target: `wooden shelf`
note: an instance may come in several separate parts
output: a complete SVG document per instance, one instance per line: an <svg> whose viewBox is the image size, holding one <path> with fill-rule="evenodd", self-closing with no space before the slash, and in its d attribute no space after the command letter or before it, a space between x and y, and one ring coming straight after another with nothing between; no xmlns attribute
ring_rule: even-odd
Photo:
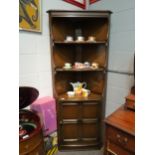
<svg viewBox="0 0 155 155"><path fill-rule="evenodd" d="M64 119L58 123L63 124L71 124L84 123L98 123L99 121L99 119L95 118L88 119L84 118L86 119Z"/></svg>
<svg viewBox="0 0 155 155"><path fill-rule="evenodd" d="M93 150L100 149L102 146L102 142L101 142L98 140L90 140L80 139L82 140L70 141L64 141L59 147L60 150L71 150L73 149L79 151L86 150L90 150L88 151Z"/></svg>
<svg viewBox="0 0 155 155"><path fill-rule="evenodd" d="M69 96L65 93L58 96L58 98L59 101L61 101L65 102L63 101L68 102L74 102L89 101L98 101L102 100L102 96L98 94L92 93L87 97L78 96L72 97L67 97Z"/></svg>
<svg viewBox="0 0 155 155"><path fill-rule="evenodd" d="M84 45L88 45L86 44L90 45L101 44L105 44L108 42L104 41L97 41L93 42L89 41L80 41L82 42L78 41L67 42L65 41L53 41L54 44L58 44L62 45L60 44L65 45L80 45L78 44Z"/></svg>
<svg viewBox="0 0 155 155"><path fill-rule="evenodd" d="M97 138L81 138L79 139L75 138L73 139L64 139L64 142L77 142L81 140L84 141L95 141L99 139Z"/></svg>
<svg viewBox="0 0 155 155"><path fill-rule="evenodd" d="M70 145L74 147L82 147L86 146L84 147L91 146L97 146L101 143L99 141L95 140L89 141L88 143L88 140L83 139L81 140L77 141L79 140L72 142L67 141L69 142L66 141L64 142L65 143L60 146L66 146Z"/></svg>
<svg viewBox="0 0 155 155"><path fill-rule="evenodd" d="M98 102L83 102L82 105L98 105L100 103ZM69 103L63 102L63 104L62 102L63 106L68 105L77 105L81 104L81 102L79 103L80 102L75 102Z"/></svg>
<svg viewBox="0 0 155 155"><path fill-rule="evenodd" d="M106 70L103 68L92 69L92 68L76 69L74 68L69 69L59 68L54 69L57 71L55 72L91 72L95 71L93 72L97 71L101 72Z"/></svg>

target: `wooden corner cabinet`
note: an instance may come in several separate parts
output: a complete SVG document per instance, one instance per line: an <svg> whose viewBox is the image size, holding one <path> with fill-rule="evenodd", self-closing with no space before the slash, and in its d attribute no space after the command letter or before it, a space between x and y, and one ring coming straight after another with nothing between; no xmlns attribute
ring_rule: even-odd
<svg viewBox="0 0 155 155"><path fill-rule="evenodd" d="M49 17L50 38L51 46L51 58L53 81L53 88L54 96L56 99L57 114L58 136L58 144L59 150L78 150L99 149L102 145L102 108L103 110L105 105L104 100L105 100L106 84L106 72L108 57L109 30L110 24L110 11L74 11L52 10L48 11ZM70 91L74 91L70 83L73 82L77 82L77 81L86 83L90 93L87 97L76 95L72 97L68 97L67 92ZM80 63L89 62L90 64L95 63L99 64L97 68L83 68L78 69L76 68L64 69L64 64L69 63L73 65L76 62L82 62ZM80 35L84 36L84 40L80 41L76 41L76 37ZM67 36L72 36L74 40L70 41L65 41ZM95 41L89 41L87 40L89 36L95 37Z"/></svg>

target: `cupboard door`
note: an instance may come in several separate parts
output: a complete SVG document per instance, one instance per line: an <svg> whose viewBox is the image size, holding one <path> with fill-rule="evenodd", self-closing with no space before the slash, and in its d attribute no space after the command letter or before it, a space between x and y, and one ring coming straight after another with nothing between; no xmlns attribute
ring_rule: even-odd
<svg viewBox="0 0 155 155"><path fill-rule="evenodd" d="M100 114L100 108L98 103L83 103L82 117L85 118L99 118Z"/></svg>
<svg viewBox="0 0 155 155"><path fill-rule="evenodd" d="M79 137L79 135L78 124L63 124L61 128L61 133L60 133L63 138L63 141L70 139L78 139Z"/></svg>
<svg viewBox="0 0 155 155"><path fill-rule="evenodd" d="M80 110L80 106L79 105L75 103L76 104L72 103L73 104L68 103L66 104L62 104L61 115L62 119L78 119L79 117Z"/></svg>
<svg viewBox="0 0 155 155"><path fill-rule="evenodd" d="M99 135L98 124L96 123L83 123L82 128L82 138L85 139L89 138L88 139L90 138L91 139L97 140L99 136L98 133Z"/></svg>

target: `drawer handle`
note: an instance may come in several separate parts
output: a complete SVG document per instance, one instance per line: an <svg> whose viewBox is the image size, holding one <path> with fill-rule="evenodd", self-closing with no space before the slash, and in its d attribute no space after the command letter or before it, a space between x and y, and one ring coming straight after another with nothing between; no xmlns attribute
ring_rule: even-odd
<svg viewBox="0 0 155 155"><path fill-rule="evenodd" d="M120 134L117 134L116 137L119 143L121 143L121 138Z"/></svg>
<svg viewBox="0 0 155 155"><path fill-rule="evenodd" d="M126 137L123 139L122 139L120 134L117 134L116 136L119 143L123 143L121 144L126 145L128 141L128 138Z"/></svg>
<svg viewBox="0 0 155 155"><path fill-rule="evenodd" d="M107 151L113 155L118 155L118 154L114 152L110 149L107 149Z"/></svg>
<svg viewBox="0 0 155 155"><path fill-rule="evenodd" d="M125 137L124 140L125 145L128 141L128 138Z"/></svg>
<svg viewBox="0 0 155 155"><path fill-rule="evenodd" d="M120 139L122 137L118 134L116 135L117 139Z"/></svg>

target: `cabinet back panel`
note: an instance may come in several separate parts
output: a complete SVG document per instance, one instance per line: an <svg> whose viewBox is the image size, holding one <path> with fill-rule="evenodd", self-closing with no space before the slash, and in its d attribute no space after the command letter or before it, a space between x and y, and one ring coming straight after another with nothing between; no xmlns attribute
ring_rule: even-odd
<svg viewBox="0 0 155 155"><path fill-rule="evenodd" d="M88 37L91 36L95 36L97 41L103 41L107 40L108 36L108 19L106 18L104 18L100 19L98 18L93 20L87 21L83 24L83 32L84 36Z"/></svg>
<svg viewBox="0 0 155 155"><path fill-rule="evenodd" d="M74 46L65 46L67 47L59 46L55 46L53 49L53 58L55 66L56 67L63 67L66 62L68 62L72 64L75 62L75 51L76 53L75 49L76 50Z"/></svg>
<svg viewBox="0 0 155 155"><path fill-rule="evenodd" d="M84 61L82 62L87 61L91 63L94 62L98 63L100 67L106 67L106 61L107 55L106 50L104 45L97 46L95 45L89 45L87 46L83 46L82 61Z"/></svg>
<svg viewBox="0 0 155 155"><path fill-rule="evenodd" d="M70 84L70 82L72 82L76 81L76 76L73 74L67 74L61 73L57 73L55 76L55 89L58 95L64 93L65 93L70 90L72 90L72 88Z"/></svg>
<svg viewBox="0 0 155 155"><path fill-rule="evenodd" d="M70 22L67 20L63 18L53 18L52 23L53 24L52 27L53 40L58 41L63 41L65 40L67 35L70 36L74 36L74 27L71 22Z"/></svg>
<svg viewBox="0 0 155 155"><path fill-rule="evenodd" d="M89 89L94 93L100 94L105 92L103 92L105 88L105 76L103 72L88 72L90 73L83 74L82 79L83 77L83 82L84 80L87 84L88 85L88 89Z"/></svg>

